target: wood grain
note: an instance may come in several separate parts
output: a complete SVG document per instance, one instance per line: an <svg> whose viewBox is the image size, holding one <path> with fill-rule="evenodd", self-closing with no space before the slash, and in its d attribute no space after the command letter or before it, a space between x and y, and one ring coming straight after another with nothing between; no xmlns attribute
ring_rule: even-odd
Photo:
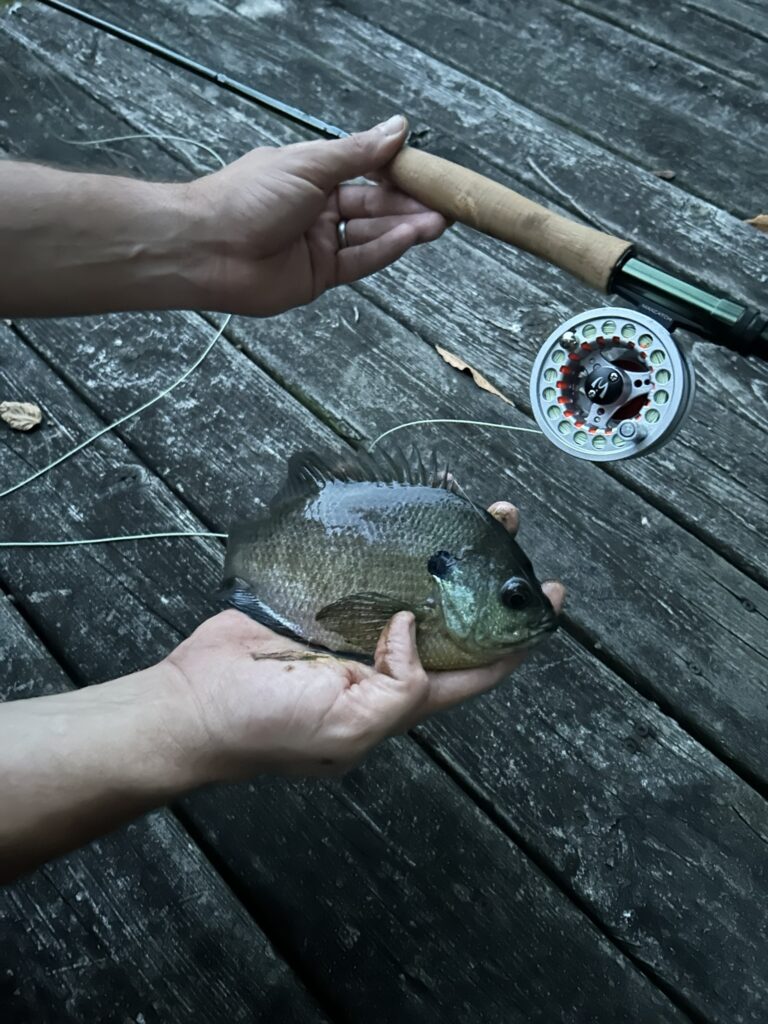
<svg viewBox="0 0 768 1024"><path fill-rule="evenodd" d="M191 799L185 811L260 918L274 928L343 1019L369 1011L369 992L398 1019L449 1018L460 1002L466 1020L509 1019L578 1020L593 997L592 1019L614 1021L618 1002L653 1020L667 1018L625 966L607 968L597 992L579 977L614 959L542 880L484 818L457 802L457 790L404 743L340 786L254 786ZM765 885L765 807L760 799L660 711L571 640L561 636L520 675L520 683L433 725L421 738L494 820L590 914L630 958L666 986L699 1020L759 1020L766 997L758 966L765 955L765 932L756 895ZM86 530L173 515L195 523L149 469L211 525L224 525L235 511L252 510L279 482L285 457L296 444L328 442L334 436L274 384L273 377L344 436L363 439L420 409L463 411L486 418L497 408L378 306L393 292L392 278L367 298L341 291L310 309L236 331L237 340L270 376L227 348L169 409L159 408L123 435L143 461L143 473L108 491L111 463L98 460L50 491L51 509L36 527L61 530L64 513ZM666 709L720 744L723 730L748 750L763 704L759 685L741 723L728 703L742 701L751 686L727 667L745 664L744 638L759 644L760 627L744 634L745 607L718 590L697 597L695 585L740 587L743 579L714 554L604 474L577 475L550 455L527 457L524 449L483 435L453 448L463 483L497 498L500 478L525 507L523 542L548 571L561 567L551 537L569 553L580 588L571 616L639 688L662 700ZM114 549L71 561L14 554L11 579L24 609L74 671L95 678L116 656L134 665L187 629L207 606L206 583L216 576L217 551L184 542L123 555ZM73 27L65 48L62 23L46 22L40 12L38 50L67 50L55 60L100 97L98 106L57 75L83 121L83 134L121 124L207 128L228 153L259 138L285 141L295 136L250 108L126 52L110 62L111 44ZM25 335L105 416L129 407L140 388L152 389L201 346L198 320L181 315L24 324ZM192 153L180 164L154 143L136 143L129 151L138 172L180 177L199 164ZM400 319L429 318L432 307L417 296L420 269L408 269L414 296L390 306ZM70 394L55 410L73 437L89 427L87 415ZM505 264L462 242L447 257L487 258L488 273ZM30 381L37 371L14 350L6 365ZM628 527L619 537L605 533L618 506ZM92 68L94 51L115 70L108 82ZM536 325L532 319L514 328L523 340ZM638 595L627 592L626 579L638 572ZM42 565L54 588L37 590ZM103 635L116 635L115 651L104 653ZM22 505L7 527L25 527ZM452 299L461 311L474 285ZM113 612L115 580L119 579L120 615ZM524 293L545 304L547 295L535 287ZM120 166L121 153L93 157ZM210 420L196 420L200 408L216 409ZM73 580L81 581L70 595L55 595ZM59 393L47 377L40 393ZM447 314L433 330L451 330ZM549 957L566 959L566 975Z"/></svg>
<svg viewBox="0 0 768 1024"><path fill-rule="evenodd" d="M760 6L738 5L719 2L677 5L650 2L636 3L631 0L565 0L569 5L619 25L629 33L689 58L696 63L716 70L726 77L762 90L768 77L768 20ZM763 39L757 30L759 21L763 22ZM738 21L731 20L736 9L741 15Z"/></svg>

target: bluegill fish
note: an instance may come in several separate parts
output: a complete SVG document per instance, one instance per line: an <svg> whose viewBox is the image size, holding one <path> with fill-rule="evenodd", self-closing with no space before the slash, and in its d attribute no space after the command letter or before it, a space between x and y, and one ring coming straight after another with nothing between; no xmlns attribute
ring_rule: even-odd
<svg viewBox="0 0 768 1024"><path fill-rule="evenodd" d="M436 459L428 470L419 455L358 454L334 461L310 454L292 458L286 483L264 516L235 523L228 537L223 594L228 603L282 634L336 652L371 657L382 629L394 613L407 609L415 614L419 654L426 669L452 669L480 666L533 643L556 627L556 616L522 549L499 522L460 493L449 473L437 471Z"/></svg>

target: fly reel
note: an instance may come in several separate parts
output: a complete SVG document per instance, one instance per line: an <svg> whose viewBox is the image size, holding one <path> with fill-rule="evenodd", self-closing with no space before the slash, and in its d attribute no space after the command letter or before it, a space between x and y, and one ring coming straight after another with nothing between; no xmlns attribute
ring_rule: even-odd
<svg viewBox="0 0 768 1024"><path fill-rule="evenodd" d="M603 307L575 315L551 334L538 353L531 376L530 397L535 418L546 437L568 454L592 461L611 461L634 457L659 448L673 436L687 417L694 395L694 372L668 330L654 319L629 308Z"/></svg>

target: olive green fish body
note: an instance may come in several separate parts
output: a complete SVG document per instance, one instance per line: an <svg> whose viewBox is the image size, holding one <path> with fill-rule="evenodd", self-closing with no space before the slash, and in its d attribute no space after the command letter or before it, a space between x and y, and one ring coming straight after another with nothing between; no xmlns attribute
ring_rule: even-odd
<svg viewBox="0 0 768 1024"><path fill-rule="evenodd" d="M411 610L416 617L418 649L425 667L434 669L469 667L491 662L504 654L532 642L554 626L554 615L521 549L494 518L454 492L446 475L427 472L419 459L415 470L389 459L383 465L368 456L356 463L337 466L307 455L292 462L287 486L263 518L236 523L229 535L225 574L229 602L278 631L332 651L371 657L384 624L399 610ZM500 588L514 579L528 598L516 610L505 606L499 596Z"/></svg>

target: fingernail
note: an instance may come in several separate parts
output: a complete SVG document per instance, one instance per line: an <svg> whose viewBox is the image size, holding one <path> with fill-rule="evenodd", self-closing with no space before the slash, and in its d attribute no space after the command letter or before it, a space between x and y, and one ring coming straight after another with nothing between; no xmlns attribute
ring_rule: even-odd
<svg viewBox="0 0 768 1024"><path fill-rule="evenodd" d="M386 120L375 126L378 131L389 137L398 135L402 133L405 127L405 119L403 115L398 114L393 116Z"/></svg>

